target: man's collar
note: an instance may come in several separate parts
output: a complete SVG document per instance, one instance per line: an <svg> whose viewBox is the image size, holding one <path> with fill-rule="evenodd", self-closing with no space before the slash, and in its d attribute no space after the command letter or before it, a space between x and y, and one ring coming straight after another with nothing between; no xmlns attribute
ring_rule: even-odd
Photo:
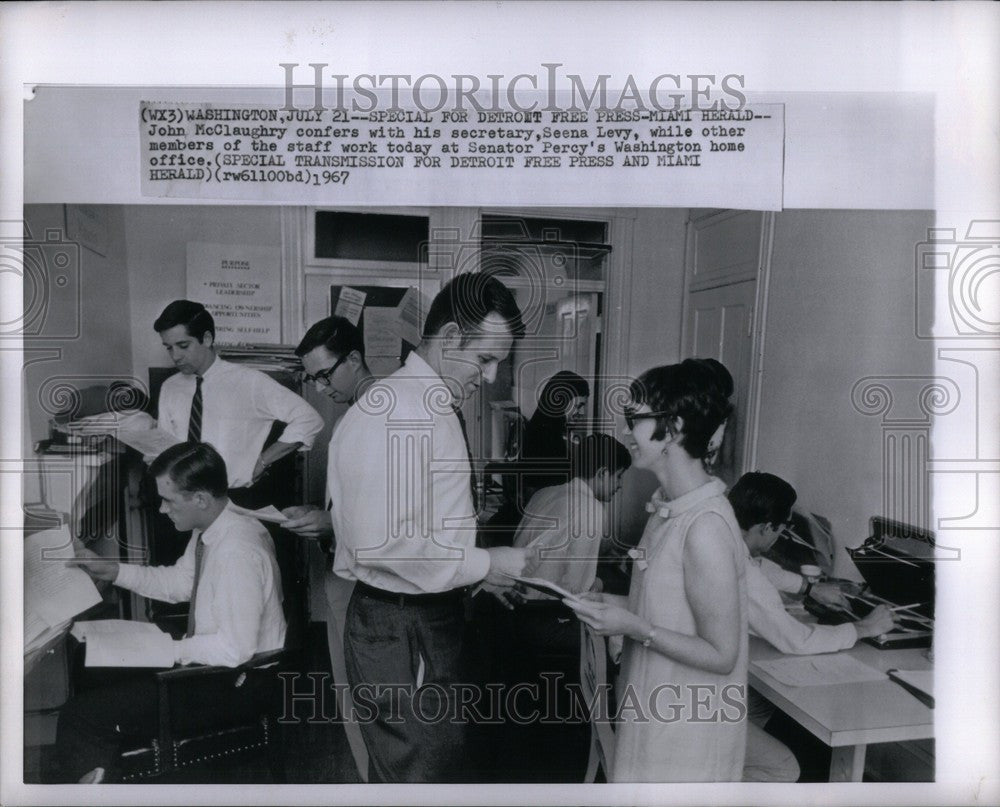
<svg viewBox="0 0 1000 807"><path fill-rule="evenodd" d="M201 537L204 542L210 544L220 536L226 524L232 516L236 516L228 507L229 502L227 498L226 504L221 511L211 523L205 528L201 530Z"/></svg>
<svg viewBox="0 0 1000 807"><path fill-rule="evenodd" d="M442 378L439 373L432 368L427 361L414 350L409 353L403 366L409 374L424 381L428 387L440 385L448 394L450 400L443 402L454 408L464 403L456 398L448 385Z"/></svg>

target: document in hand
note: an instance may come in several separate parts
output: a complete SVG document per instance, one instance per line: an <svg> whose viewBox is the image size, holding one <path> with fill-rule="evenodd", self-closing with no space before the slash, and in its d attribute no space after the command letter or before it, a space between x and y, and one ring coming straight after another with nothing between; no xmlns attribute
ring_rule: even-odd
<svg viewBox="0 0 1000 807"><path fill-rule="evenodd" d="M236 513L256 519L263 522L268 522L280 524L290 520L282 512L272 505L267 506L257 510L253 510L239 506L230 501L226 508Z"/></svg>
<svg viewBox="0 0 1000 807"><path fill-rule="evenodd" d="M24 581L25 625L37 625L40 621L51 628L65 622L101 601L101 597L89 575L81 569L68 567L64 561L74 558L75 554L68 526L36 533L24 539Z"/></svg>
<svg viewBox="0 0 1000 807"><path fill-rule="evenodd" d="M156 428L150 429L120 429L114 432L114 436L121 442L139 451L143 456L144 460L151 460L167 449L180 442L175 436L163 430Z"/></svg>
<svg viewBox="0 0 1000 807"><path fill-rule="evenodd" d="M527 587L541 592L551 597L559 599L569 599L578 602L582 602L578 596L547 580L540 578L521 577L504 573L506 577L508 577L520 584Z"/></svg>
<svg viewBox="0 0 1000 807"><path fill-rule="evenodd" d="M77 623L70 633L86 643L86 667L139 667L170 668L176 663L173 641L169 635L152 623L134 622L126 620L99 620Z"/></svg>

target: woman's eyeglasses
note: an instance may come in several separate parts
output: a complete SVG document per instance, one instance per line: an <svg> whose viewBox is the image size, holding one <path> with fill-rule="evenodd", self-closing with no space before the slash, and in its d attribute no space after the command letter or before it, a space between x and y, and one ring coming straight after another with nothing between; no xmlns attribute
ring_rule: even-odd
<svg viewBox="0 0 1000 807"><path fill-rule="evenodd" d="M635 422L639 420L649 419L668 416L670 413L660 411L660 412L637 413L634 408L625 408L624 413L624 417L627 427L630 431L634 431Z"/></svg>
<svg viewBox="0 0 1000 807"><path fill-rule="evenodd" d="M302 383L309 383L313 382L321 386L330 386L330 379L338 368L346 358L346 355L338 359L330 368L321 371L314 375L310 374L304 374L302 378Z"/></svg>

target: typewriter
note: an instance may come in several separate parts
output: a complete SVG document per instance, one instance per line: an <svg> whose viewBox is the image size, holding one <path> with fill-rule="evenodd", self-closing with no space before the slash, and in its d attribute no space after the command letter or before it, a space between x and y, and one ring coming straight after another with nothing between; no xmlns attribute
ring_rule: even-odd
<svg viewBox="0 0 1000 807"><path fill-rule="evenodd" d="M846 550L866 582L863 584L841 581L841 588L850 605L851 613L825 606L810 599L805 602L806 607L822 624L837 624L863 617L878 605L885 605L894 610L897 622L892 632L864 640L876 646L886 648L929 647L933 636L935 588L934 562L935 556L934 534L904 523L874 516L871 520L871 534L860 547Z"/></svg>

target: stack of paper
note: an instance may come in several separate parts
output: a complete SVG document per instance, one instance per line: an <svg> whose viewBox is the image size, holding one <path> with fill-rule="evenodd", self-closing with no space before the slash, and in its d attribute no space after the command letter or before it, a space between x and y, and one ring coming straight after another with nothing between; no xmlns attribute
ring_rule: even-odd
<svg viewBox="0 0 1000 807"><path fill-rule="evenodd" d="M86 643L86 667L140 667L169 668L175 664L174 646L171 637L154 624L124 620L100 620L78 623L70 630L73 636Z"/></svg>
<svg viewBox="0 0 1000 807"><path fill-rule="evenodd" d="M36 533L27 537L24 543L24 591L25 613L24 622L25 654L31 652L51 638L53 630L61 630L73 617L101 601L101 596L89 575L81 569L68 567L64 561L76 557L68 526Z"/></svg>

